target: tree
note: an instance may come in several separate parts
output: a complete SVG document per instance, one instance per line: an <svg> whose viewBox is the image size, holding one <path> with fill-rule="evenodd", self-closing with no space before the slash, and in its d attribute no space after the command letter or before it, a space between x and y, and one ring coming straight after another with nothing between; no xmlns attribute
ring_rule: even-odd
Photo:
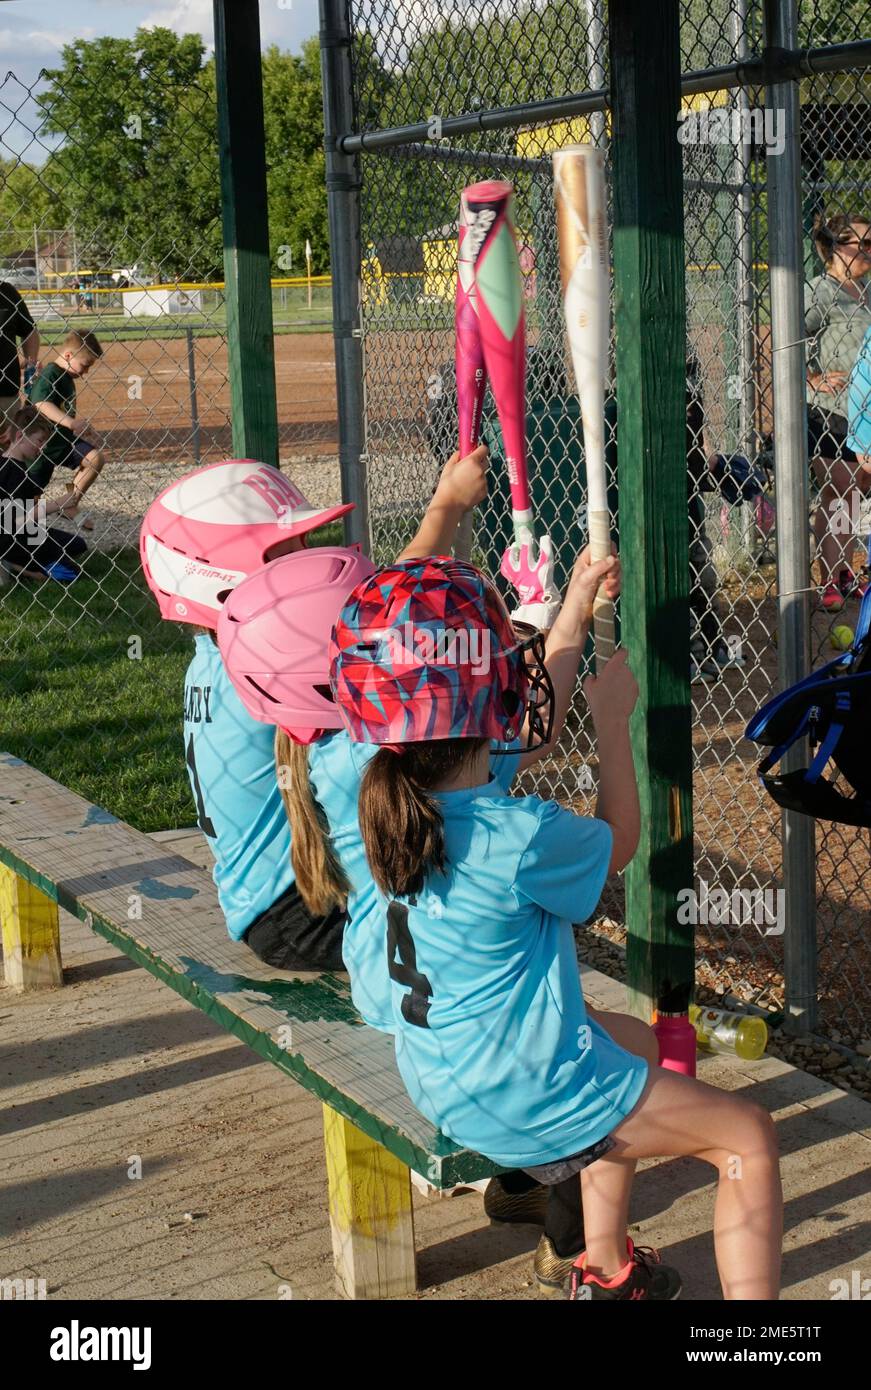
<svg viewBox="0 0 871 1390"><path fill-rule="evenodd" d="M4 257L32 245L32 228L61 228L66 225L67 211L52 187L55 181L50 155L42 169L20 159L0 159L0 254Z"/></svg>
<svg viewBox="0 0 871 1390"><path fill-rule="evenodd" d="M49 90L38 98L45 133L62 136L64 141L52 157L52 178L89 253L105 265L139 263L162 277L212 277L221 269L221 251L214 74L199 35L178 36L167 29L138 30L132 39L102 38L91 41L77 40L62 49L62 67L47 72Z"/></svg>
<svg viewBox="0 0 871 1390"><path fill-rule="evenodd" d="M263 56L263 90L270 242L273 273L290 274L287 247L292 251L294 274L305 272L304 254L306 239L311 242L314 273L321 273L329 270L329 253L319 46L315 38L305 44L301 56L291 56L272 45Z"/></svg>

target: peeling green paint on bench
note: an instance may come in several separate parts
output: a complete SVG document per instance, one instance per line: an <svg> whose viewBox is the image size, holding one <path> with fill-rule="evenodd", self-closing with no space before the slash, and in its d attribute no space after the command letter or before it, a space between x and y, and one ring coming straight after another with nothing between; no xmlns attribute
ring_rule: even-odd
<svg viewBox="0 0 871 1390"><path fill-rule="evenodd" d="M131 885L132 891L152 900L183 899L189 899L197 896L197 890L183 885L168 885L157 880L149 878L145 878Z"/></svg>

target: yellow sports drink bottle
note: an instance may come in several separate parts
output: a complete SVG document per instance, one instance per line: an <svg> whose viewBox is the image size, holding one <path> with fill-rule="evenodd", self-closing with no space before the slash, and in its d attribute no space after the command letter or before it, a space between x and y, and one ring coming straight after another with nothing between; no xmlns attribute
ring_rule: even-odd
<svg viewBox="0 0 871 1390"><path fill-rule="evenodd" d="M722 1010L691 1005L689 1009L689 1018L695 1028L698 1044L703 1050L719 1053L732 1053L744 1060L758 1060L765 1053L768 1037L768 1027L761 1017L740 1015Z"/></svg>

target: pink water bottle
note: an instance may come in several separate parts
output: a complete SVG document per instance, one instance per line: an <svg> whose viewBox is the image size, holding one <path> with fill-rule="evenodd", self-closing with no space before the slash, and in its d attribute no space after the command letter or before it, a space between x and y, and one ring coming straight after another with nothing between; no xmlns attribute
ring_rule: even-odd
<svg viewBox="0 0 871 1390"><path fill-rule="evenodd" d="M653 1027L659 1043L660 1065L664 1068L691 1076L696 1075L696 1048L697 1044L696 1031L686 1014L666 1014L659 1012Z"/></svg>

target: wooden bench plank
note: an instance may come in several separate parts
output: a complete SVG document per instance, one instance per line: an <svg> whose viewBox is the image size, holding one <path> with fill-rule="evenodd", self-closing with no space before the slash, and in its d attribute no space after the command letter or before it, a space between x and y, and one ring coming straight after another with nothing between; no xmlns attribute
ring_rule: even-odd
<svg viewBox="0 0 871 1390"><path fill-rule="evenodd" d="M0 752L0 862L73 914L299 1083L437 1188L474 1181L502 1170L487 1159L454 1145L412 1107L396 1068L391 1038L363 1026L352 1005L346 977L330 973L277 971L261 963L245 945L229 940L211 876L12 756Z"/></svg>

